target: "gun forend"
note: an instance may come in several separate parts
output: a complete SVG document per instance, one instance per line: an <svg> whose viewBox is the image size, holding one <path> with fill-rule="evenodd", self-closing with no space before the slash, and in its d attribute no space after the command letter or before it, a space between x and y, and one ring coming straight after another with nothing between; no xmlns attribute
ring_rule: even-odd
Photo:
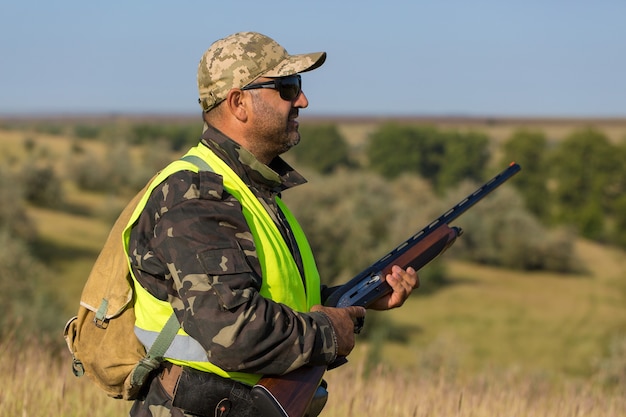
<svg viewBox="0 0 626 417"><path fill-rule="evenodd" d="M344 307L355 305L367 307L375 301L393 291L383 278L391 272L392 265L398 265L404 269L411 267L417 271L448 249L463 231L457 227L450 227L446 224L442 224L411 246L402 246L372 266L379 266L384 263L382 268L369 268L362 272L350 281L332 293L325 303L327 306Z"/></svg>

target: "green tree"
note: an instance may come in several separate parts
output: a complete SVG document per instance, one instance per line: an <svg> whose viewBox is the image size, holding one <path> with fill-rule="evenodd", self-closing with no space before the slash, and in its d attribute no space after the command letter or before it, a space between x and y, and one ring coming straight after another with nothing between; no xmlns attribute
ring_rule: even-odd
<svg viewBox="0 0 626 417"><path fill-rule="evenodd" d="M22 170L22 180L24 184L25 194L25 198L30 202L39 206L54 208L58 208L62 206L63 202L63 191L61 181L56 174L55 170L51 165L39 166L31 166L27 163Z"/></svg>
<svg viewBox="0 0 626 417"><path fill-rule="evenodd" d="M617 206L617 202L626 192L626 135L621 143L614 145L615 149L616 166L612 176L609 182L611 185L610 195L608 204L611 215L623 215L624 213L621 206Z"/></svg>
<svg viewBox="0 0 626 417"><path fill-rule="evenodd" d="M485 168L490 158L489 147L489 138L484 134L477 132L471 132L463 133L456 131L442 132L438 136L444 145L444 152L436 179L436 183L438 191L443 191L466 180L477 182L484 180L484 174Z"/></svg>
<svg viewBox="0 0 626 417"><path fill-rule="evenodd" d="M200 122L188 123L179 124L169 123L137 124L130 127L128 135L130 144L144 144L153 145L157 140L164 139L169 143L170 150L179 151L196 144L200 139L202 126Z"/></svg>
<svg viewBox="0 0 626 417"><path fill-rule="evenodd" d="M626 195L623 195L615 201L614 206L615 209L618 210L615 216L615 221L613 229L611 236L612 236L611 241L618 245L622 247L626 247Z"/></svg>
<svg viewBox="0 0 626 417"><path fill-rule="evenodd" d="M580 268L573 246L575 236L567 230L546 230L524 206L520 194L512 187L505 185L493 195L485 199L463 215L462 222L465 233L458 243L452 248L452 252L472 261L519 270L547 270L559 272L578 272ZM474 187L467 183L460 186L452 195L467 195Z"/></svg>
<svg viewBox="0 0 626 417"><path fill-rule="evenodd" d="M56 334L63 323L62 310L59 299L51 293L49 283L54 277L41 261L32 255L32 249L27 242L10 234L6 229L0 228L0 267L3 272L0 276L0 335L4 335L9 329L19 325L21 329L30 329L26 332L16 331L15 336L19 339L33 334L41 336Z"/></svg>
<svg viewBox="0 0 626 417"><path fill-rule="evenodd" d="M555 192L557 220L575 225L584 236L593 239L600 240L606 237L605 214L611 210L615 200L622 191L620 187L622 180L619 176L622 170L617 148L609 142L607 137L603 133L591 128L586 128L572 133L560 144L553 154L553 175L556 183Z"/></svg>
<svg viewBox="0 0 626 417"><path fill-rule="evenodd" d="M483 181L484 169L490 157L489 148L489 140L486 135L476 132L441 131L431 126L406 126L388 123L384 125L371 136L367 151L370 167L376 172L387 178L393 179L404 173L415 173L430 181L436 188L440 192L465 180Z"/></svg>
<svg viewBox="0 0 626 417"><path fill-rule="evenodd" d="M134 166L130 153L130 148L125 140L113 140L107 147L105 158L105 163L103 167L107 175L105 189L110 190L118 190L133 183L133 177L138 170Z"/></svg>
<svg viewBox="0 0 626 417"><path fill-rule="evenodd" d="M101 136L102 127L97 125L92 125L80 124L75 126L74 127L74 137L81 139L95 139Z"/></svg>
<svg viewBox="0 0 626 417"><path fill-rule="evenodd" d="M130 148L124 140L119 139L108 139L105 155L103 155L93 151L85 151L81 153L72 153L70 164L71 177L81 189L93 191L114 191L118 192L127 187L136 188L136 177L141 175L142 170L134 166L130 152Z"/></svg>
<svg viewBox="0 0 626 417"><path fill-rule="evenodd" d="M36 236L36 229L26 213L25 196L25 189L19 177L4 166L0 165L0 202L0 231L4 231L9 238L14 238L26 241L32 241Z"/></svg>
<svg viewBox="0 0 626 417"><path fill-rule="evenodd" d="M610 206L610 211L613 221L613 225L610 234L612 242L622 247L626 247L626 162L626 136L625 141L618 145L616 154L619 161L620 170L616 174L615 179L615 189L614 191L620 194L611 201Z"/></svg>
<svg viewBox="0 0 626 417"><path fill-rule="evenodd" d="M426 126L406 126L393 123L385 123L371 135L366 151L370 168L376 172L387 178L395 178L404 173L417 173L430 180L434 180L437 176L441 166L444 153L444 144L435 128Z"/></svg>
<svg viewBox="0 0 626 417"><path fill-rule="evenodd" d="M166 139L156 139L152 145L148 146L142 146L140 149L140 164L135 162L132 168L132 175L129 179L132 190L139 190L146 184L155 173L161 170L165 167L173 160L181 155L173 155L168 142ZM132 160L127 162L131 164Z"/></svg>
<svg viewBox="0 0 626 417"><path fill-rule="evenodd" d="M326 125L316 126L304 126L300 127L301 139L300 143L291 150L298 161L315 169L322 174L330 174L338 168L351 166L348 144L339 131L336 125Z"/></svg>
<svg viewBox="0 0 626 417"><path fill-rule="evenodd" d="M514 132L510 138L503 145L503 160L507 163L514 161L522 166L523 171L511 184L519 190L523 197L527 208L542 220L548 220L551 205L548 190L548 173L547 156L548 152L546 136L541 132L521 129Z"/></svg>
<svg viewBox="0 0 626 417"><path fill-rule="evenodd" d="M60 312L57 299L51 295L44 283L52 281L51 275L42 263L31 252L37 237L36 228L26 214L26 206L24 198L24 190L19 177L0 165L0 236L0 283L0 335L4 336L8 329L14 329L18 323L21 329L31 329L33 332L13 332L19 338L27 334L37 334L41 331L58 332Z"/></svg>

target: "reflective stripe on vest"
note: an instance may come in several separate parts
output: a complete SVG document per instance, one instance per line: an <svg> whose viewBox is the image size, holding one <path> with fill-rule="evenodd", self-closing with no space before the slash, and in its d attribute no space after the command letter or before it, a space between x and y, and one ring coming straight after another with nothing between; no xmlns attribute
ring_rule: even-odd
<svg viewBox="0 0 626 417"><path fill-rule="evenodd" d="M306 287L306 291L299 271L291 253L275 223L257 198L234 172L208 148L199 144L187 153L200 157L217 173L223 177L225 189L241 203L243 213L252 232L263 275L263 281L260 294L264 297L286 305L297 311L306 312L315 304L320 304L320 280L311 249L302 230L292 214L279 198L275 200L283 212L294 234L303 262ZM180 329L172 344L164 356L173 363L192 367L203 371L210 372L251 385L257 382L261 375L238 372L227 372L209 362L204 348L194 339ZM134 276L136 299L135 305L136 327L135 332L140 341L149 349L173 311L171 303L157 299L137 283ZM200 171L197 166L189 162L178 160L170 164L156 178L138 205L123 234L124 246L128 253L130 230L138 218L154 188L172 174L181 170Z"/></svg>

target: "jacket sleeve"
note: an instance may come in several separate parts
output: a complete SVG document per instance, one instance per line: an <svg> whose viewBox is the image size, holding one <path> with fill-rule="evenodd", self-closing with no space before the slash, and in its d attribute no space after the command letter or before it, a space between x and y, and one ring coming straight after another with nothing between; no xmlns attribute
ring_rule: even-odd
<svg viewBox="0 0 626 417"><path fill-rule="evenodd" d="M224 370L268 374L281 374L306 364L319 365L331 363L336 357L336 346L331 325L323 313L298 313L283 305L262 297L259 293L262 283L261 270L251 232L242 213L240 203L224 190L219 176L209 172L194 173L183 171L173 175L155 189L139 219L131 231L131 261L137 280L155 297L170 301L185 331L203 346L210 361Z"/></svg>

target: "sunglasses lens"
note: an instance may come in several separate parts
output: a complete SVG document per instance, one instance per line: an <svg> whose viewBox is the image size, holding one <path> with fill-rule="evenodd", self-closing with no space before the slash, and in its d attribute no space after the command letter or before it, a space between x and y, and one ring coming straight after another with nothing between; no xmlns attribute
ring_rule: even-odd
<svg viewBox="0 0 626 417"><path fill-rule="evenodd" d="M282 99L290 101L295 99L300 94L301 90L301 81L300 76L296 75L280 79L277 83L277 88L279 92Z"/></svg>

